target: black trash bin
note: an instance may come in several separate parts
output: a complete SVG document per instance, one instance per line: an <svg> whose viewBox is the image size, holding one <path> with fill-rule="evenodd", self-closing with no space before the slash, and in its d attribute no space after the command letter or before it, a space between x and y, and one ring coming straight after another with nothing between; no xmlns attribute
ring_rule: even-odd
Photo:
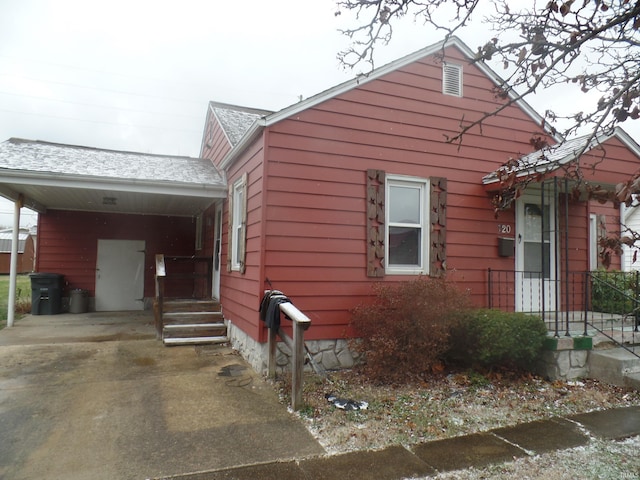
<svg viewBox="0 0 640 480"><path fill-rule="evenodd" d="M52 273L34 273L30 274L32 294L32 304L31 313L34 315L53 315L61 313L63 275Z"/></svg>

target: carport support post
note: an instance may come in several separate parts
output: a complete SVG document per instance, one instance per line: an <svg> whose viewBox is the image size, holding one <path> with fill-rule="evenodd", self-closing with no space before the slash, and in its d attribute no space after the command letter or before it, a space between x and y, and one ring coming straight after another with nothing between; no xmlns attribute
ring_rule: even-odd
<svg viewBox="0 0 640 480"><path fill-rule="evenodd" d="M7 327L12 327L14 322L15 304L16 291L17 271L18 244L19 238L20 211L23 203L21 195L14 203L14 212L10 264L10 274L8 300L7 323Z"/></svg>

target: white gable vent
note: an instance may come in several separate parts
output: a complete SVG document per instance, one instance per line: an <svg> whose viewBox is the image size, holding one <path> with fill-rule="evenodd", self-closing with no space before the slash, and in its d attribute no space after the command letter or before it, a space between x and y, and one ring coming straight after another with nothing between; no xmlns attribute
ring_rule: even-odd
<svg viewBox="0 0 640 480"><path fill-rule="evenodd" d="M443 94L461 97L462 95L462 66L457 64L445 64L443 66Z"/></svg>

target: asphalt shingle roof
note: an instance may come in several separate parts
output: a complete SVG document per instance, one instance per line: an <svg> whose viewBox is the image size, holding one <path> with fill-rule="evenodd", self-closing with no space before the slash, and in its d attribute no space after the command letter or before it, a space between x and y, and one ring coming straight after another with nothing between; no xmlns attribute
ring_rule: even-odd
<svg viewBox="0 0 640 480"><path fill-rule="evenodd" d="M593 138L588 146L587 142L592 135L585 135L583 136L574 138L555 145L549 146L529 154L523 156L518 159L517 166L513 167L513 171L519 174L528 174L536 172L541 173L553 171L561 166L575 160L582 153L590 150L598 144L598 140ZM497 173L493 172L483 177L483 183L487 184L497 181Z"/></svg>
<svg viewBox="0 0 640 480"><path fill-rule="evenodd" d="M271 113L270 111L260 110L230 105L211 102L211 107L227 137L232 146L236 146L255 121Z"/></svg>
<svg viewBox="0 0 640 480"><path fill-rule="evenodd" d="M138 181L163 182L176 182L186 184L224 184L224 180L210 160L190 157L157 155L85 147L12 138L0 144L0 175L2 170L25 171L55 175L99 177Z"/></svg>

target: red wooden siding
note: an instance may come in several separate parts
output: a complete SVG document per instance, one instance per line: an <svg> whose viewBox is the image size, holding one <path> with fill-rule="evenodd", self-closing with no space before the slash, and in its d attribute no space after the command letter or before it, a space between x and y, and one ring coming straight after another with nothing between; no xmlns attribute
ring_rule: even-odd
<svg viewBox="0 0 640 480"><path fill-rule="evenodd" d="M566 195L560 194L558 202L559 238L559 245L558 249L560 272L560 305L562 311L580 310L584 305L584 291L583 276L578 274L589 270L589 223L588 202L569 200L567 210ZM569 296L566 295L568 287Z"/></svg>
<svg viewBox="0 0 640 480"><path fill-rule="evenodd" d="M237 326L257 340L261 334L261 326L258 319L258 309L264 287L262 263L263 250L261 229L264 224L263 195L263 162L264 156L263 143L260 138L246 151L244 156L231 167L227 173L229 189L240 178L243 172L248 172L247 201L247 229L246 270L244 274L236 271L228 272L226 267L229 251L228 212L228 202L225 202L223 213L223 232L221 258L221 287L220 298L226 319L230 320Z"/></svg>
<svg viewBox="0 0 640 480"><path fill-rule="evenodd" d="M155 255L161 253L172 255L195 255L195 219L186 218L144 215L129 215L50 210L45 214L39 214L36 271L64 274L67 288L81 288L89 291L90 296L95 296L95 275L98 239L116 239L145 240L146 248L144 296L152 298L155 294ZM183 292L168 290L167 295L178 296Z"/></svg>
<svg viewBox="0 0 640 480"><path fill-rule="evenodd" d="M611 186L629 179L631 175L637 171L640 166L640 161L618 138L611 138L600 147L596 147L582 159L582 171L586 181L593 185L600 185ZM604 215L607 235L620 234L620 209L609 202L604 204L592 200L589 204L589 214ZM621 259L618 255L612 258L611 269L621 269Z"/></svg>
<svg viewBox="0 0 640 480"><path fill-rule="evenodd" d="M307 335L310 339L340 338L350 334L348 327L352 308L371 297L373 283L380 280L367 278L366 211L366 170L381 170L388 174L425 178L442 177L447 179L446 245L448 278L469 291L476 305L487 305L487 269L514 271L515 257L498 257L499 225L508 225L515 236L515 212L512 208L495 219L490 196L482 186L482 177L508 160L533 151L529 139L540 134L540 126L518 107L511 106L466 134L461 144L448 144L445 139L458 133L461 123L472 121L499 105L492 91L494 84L476 67L468 63L456 49L449 50L450 60L463 64L464 96L460 98L441 94L441 63L429 57L327 100L265 128L261 139L241 154L227 173L229 186L245 172L249 172L246 274L222 271L221 299L226 317L258 341L266 341L265 330L258 320L258 307L268 277L274 288L282 290L314 323ZM588 258L588 212L587 203L570 203L569 269L586 269ZM633 171L638 160L617 140L608 145L607 174L593 177L613 184ZM225 266L228 242L227 222L228 211L225 206L222 257ZM381 281L395 282L414 277L387 274ZM225 153L211 150L205 152L217 165ZM616 215L610 207L593 207L597 210Z"/></svg>
<svg viewBox="0 0 640 480"><path fill-rule="evenodd" d="M529 140L540 128L519 109L509 108L498 118L488 120L481 131L477 129L466 135L461 147L446 143L444 135L453 135L458 129L462 118L477 118L495 104L491 82L477 69L464 61L464 99L441 94L441 65L428 59L368 83L269 128L265 239L265 273L278 289L282 290L313 320L310 338L339 338L346 334L351 310L370 295L373 281L366 277L366 175L366 169L380 169L388 173L426 178L443 177L448 179L446 250L449 278L470 290L476 303L483 304L486 300L487 268L514 269L514 257L499 258L497 253L498 223L515 226L514 212L506 212L496 221L488 197L481 184L482 176L495 169L510 157L531 151ZM406 276L386 275L382 281L403 281Z"/></svg>
<svg viewBox="0 0 640 480"><path fill-rule="evenodd" d="M614 208L610 203L604 204L594 201L590 201L590 213L598 216L602 215L605 220L605 225L606 235L619 234L620 230L619 209ZM621 270L621 258L617 256L613 256L610 269Z"/></svg>

